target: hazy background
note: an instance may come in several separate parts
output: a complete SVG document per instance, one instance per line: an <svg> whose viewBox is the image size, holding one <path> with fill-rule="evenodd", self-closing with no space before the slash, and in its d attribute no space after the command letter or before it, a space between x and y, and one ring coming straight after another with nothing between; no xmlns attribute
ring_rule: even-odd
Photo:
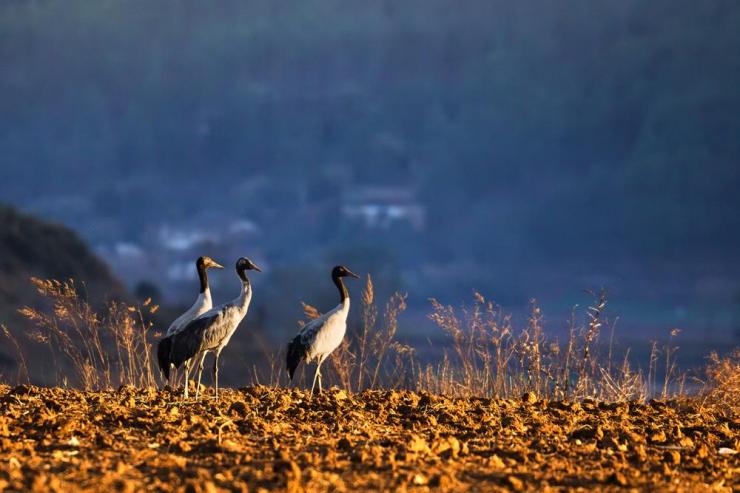
<svg viewBox="0 0 740 493"><path fill-rule="evenodd" d="M681 327L684 344L724 347L740 339L740 6L735 0L594 1L468 0L346 1L2 1L0 8L0 201L74 229L112 269L133 297L152 294L165 305L189 305L198 290L192 260L207 253L230 267L212 275L217 303L233 297L239 287L231 267L237 256L246 254L265 267L265 274L254 274L254 305L245 325L280 342L296 330L301 299L327 309L336 304L328 270L337 262L373 276L382 295L398 290L409 292L410 306L401 331L409 337L432 337L424 316L429 296L457 305L478 289L517 315L523 313L530 298L538 298L552 330L561 330L574 304L589 303L583 289L607 287L612 316L620 315L619 334L625 340L665 337L671 328Z"/></svg>

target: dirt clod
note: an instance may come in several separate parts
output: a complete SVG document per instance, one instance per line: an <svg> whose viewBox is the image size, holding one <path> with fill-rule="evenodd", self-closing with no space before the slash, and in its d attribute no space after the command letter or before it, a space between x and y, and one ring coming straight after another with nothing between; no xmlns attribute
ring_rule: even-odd
<svg viewBox="0 0 740 493"><path fill-rule="evenodd" d="M664 454L663 458L666 463L673 465L678 465L681 461L681 455L678 451L674 450L667 450Z"/></svg>
<svg viewBox="0 0 740 493"><path fill-rule="evenodd" d="M506 480L508 485L512 490L517 491L523 491L524 489L524 483L520 479L515 476L507 476Z"/></svg>

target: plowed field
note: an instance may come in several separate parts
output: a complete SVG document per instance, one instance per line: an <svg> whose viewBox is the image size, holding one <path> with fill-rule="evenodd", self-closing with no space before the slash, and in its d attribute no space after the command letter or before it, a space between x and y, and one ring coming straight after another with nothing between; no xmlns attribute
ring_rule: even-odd
<svg viewBox="0 0 740 493"><path fill-rule="evenodd" d="M333 389L309 400L307 391L258 387L224 391L220 401L183 402L169 391L121 389L104 393L22 386L14 388L0 386L0 486L8 490L59 491L137 491L148 488L163 491L255 491L275 489L293 491L344 491L348 490L417 491L553 491L578 489L619 490L738 491L740 482L740 423L726 412L701 410L698 401L689 400L647 403L545 402L528 395L519 400L458 399L396 391L370 391L355 395Z"/></svg>

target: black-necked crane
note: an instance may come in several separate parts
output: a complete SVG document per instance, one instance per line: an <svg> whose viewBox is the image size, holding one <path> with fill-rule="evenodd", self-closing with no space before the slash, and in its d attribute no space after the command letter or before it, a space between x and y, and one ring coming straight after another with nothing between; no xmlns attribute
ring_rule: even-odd
<svg viewBox="0 0 740 493"><path fill-rule="evenodd" d="M208 279L207 270L210 268L222 268L224 267L208 256L201 256L196 261L196 269L200 283L200 291L195 301L191 307L174 321L171 324L167 330L165 336L159 341L157 349L157 356L160 368L167 376L168 383L172 386L176 380L176 372L169 362L169 355L171 348L172 336L182 330L190 321L211 309L213 305ZM188 377L188 371L186 371L185 378L185 386L187 389ZM164 367L168 367L167 373ZM185 369L190 369L187 365Z"/></svg>
<svg viewBox="0 0 740 493"><path fill-rule="evenodd" d="M200 354L198 366L198 374L196 392L196 401L199 396L200 384L205 356L209 351L214 353L213 375L215 391L215 397L218 398L218 366L220 353L230 340L236 329L247 313L252 296L252 287L246 273L250 270L261 271L251 260L243 257L236 262L236 271L241 283L240 295L232 301L213 308L191 321L180 331L173 335L169 361L176 368Z"/></svg>
<svg viewBox="0 0 740 493"><path fill-rule="evenodd" d="M349 292L343 282L344 277L360 278L345 266L335 266L332 271L332 279L340 293L340 304L330 311L306 323L295 338L288 345L286 361L289 375L291 380L299 363L304 360L308 363L316 359L317 364L311 389L311 397L318 378L319 393L322 389L320 367L323 362L341 343L346 331L346 322L350 306Z"/></svg>

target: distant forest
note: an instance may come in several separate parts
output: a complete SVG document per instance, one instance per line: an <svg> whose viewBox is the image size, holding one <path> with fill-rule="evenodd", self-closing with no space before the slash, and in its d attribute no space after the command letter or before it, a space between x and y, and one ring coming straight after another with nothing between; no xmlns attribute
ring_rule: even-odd
<svg viewBox="0 0 740 493"><path fill-rule="evenodd" d="M611 262L623 259L737 263L740 243L740 6L736 0L592 1L475 0L459 2L437 0L379 1L316 0L297 2L256 1L182 2L66 1L3 1L0 9L0 198L74 225L93 241L110 234L134 238L153 216L182 219L205 207L263 221L290 221L292 210L332 193L346 193L355 183L412 186L428 209L427 230L415 238L354 237L358 244L396 245L402 259L438 263L462 258L480 267L539 259ZM275 251L298 256L315 245L338 244L352 233L283 222L269 233ZM82 197L83 206L58 209L54 197Z"/></svg>

